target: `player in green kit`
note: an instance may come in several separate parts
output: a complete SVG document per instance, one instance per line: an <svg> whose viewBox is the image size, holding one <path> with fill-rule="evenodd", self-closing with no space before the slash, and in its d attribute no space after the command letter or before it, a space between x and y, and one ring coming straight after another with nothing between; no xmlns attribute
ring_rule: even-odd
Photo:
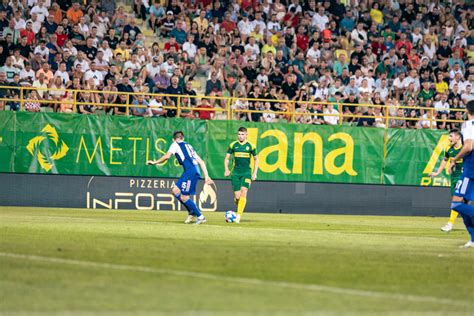
<svg viewBox="0 0 474 316"><path fill-rule="evenodd" d="M444 159L436 172L432 173L428 176L433 177L439 176L448 163L461 151L462 147L461 133L458 129L454 129L450 131L449 136L450 145L445 149ZM463 160L461 159L456 162L455 167L450 175L451 179L451 194L453 194L455 190L456 185L460 178L462 174ZM458 215L458 212L451 210L450 218L447 224L440 229L445 232L450 232L453 228L454 223Z"/></svg>
<svg viewBox="0 0 474 316"><path fill-rule="evenodd" d="M238 140L231 143L227 151L224 162L225 170L225 177L231 175L232 185L234 193L234 198L237 208L237 217L235 222L239 224L242 215L244 211L247 199L247 193L252 181L255 181L257 177L258 166L259 162L256 147L247 140L247 129L241 126L238 130ZM231 173L229 166L229 160L232 154L235 162ZM253 173L251 167L251 160L252 156L254 161Z"/></svg>

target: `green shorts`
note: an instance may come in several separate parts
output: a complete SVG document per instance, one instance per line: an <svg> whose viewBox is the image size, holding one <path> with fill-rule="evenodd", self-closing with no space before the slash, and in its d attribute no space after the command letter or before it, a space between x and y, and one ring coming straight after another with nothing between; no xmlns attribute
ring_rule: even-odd
<svg viewBox="0 0 474 316"><path fill-rule="evenodd" d="M232 183L233 191L240 191L241 187L245 187L245 188L249 189L251 185L251 174L250 172L240 173L234 172L236 173L232 173L231 178Z"/></svg>
<svg viewBox="0 0 474 316"><path fill-rule="evenodd" d="M457 183L460 179L460 175L459 177L451 177L451 183L450 187L451 191L451 195L453 195L454 194Z"/></svg>

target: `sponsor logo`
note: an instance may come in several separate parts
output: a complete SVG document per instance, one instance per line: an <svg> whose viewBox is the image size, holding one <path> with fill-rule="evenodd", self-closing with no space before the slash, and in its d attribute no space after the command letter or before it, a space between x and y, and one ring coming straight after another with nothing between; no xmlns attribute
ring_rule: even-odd
<svg viewBox="0 0 474 316"><path fill-rule="evenodd" d="M217 207L217 193L215 189L217 187L205 184L204 184L203 188L199 195L199 208L203 211L216 211Z"/></svg>
<svg viewBox="0 0 474 316"><path fill-rule="evenodd" d="M42 169L48 172L53 168L54 162L63 158L68 152L69 148L64 141L59 139L59 135L54 127L48 124L42 129L42 135L32 138L29 142L26 148L31 155L36 158ZM52 143L53 146L52 151L50 144Z"/></svg>
<svg viewBox="0 0 474 316"><path fill-rule="evenodd" d="M96 177L91 177L86 194L86 207L90 209L125 209L148 210L161 210L180 211L185 209L169 190L175 185L175 181L170 179L143 179L131 178L127 179L127 188L119 191L118 190L104 191L107 186L103 181L116 181L118 178L101 178L99 183L91 184ZM192 198L201 211L217 211L218 201L216 187L204 184L203 188Z"/></svg>

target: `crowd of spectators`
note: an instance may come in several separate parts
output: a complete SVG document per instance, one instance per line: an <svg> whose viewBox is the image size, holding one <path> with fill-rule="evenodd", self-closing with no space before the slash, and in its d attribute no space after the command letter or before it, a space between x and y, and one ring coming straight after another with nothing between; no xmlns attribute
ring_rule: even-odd
<svg viewBox="0 0 474 316"><path fill-rule="evenodd" d="M462 0L443 1L419 0L346 0L319 1L281 0L171 0L151 3L147 0L133 0L133 14L128 14L112 0L73 2L69 0L0 0L0 86L30 86L38 89L29 93L24 107L28 111L39 111L44 106L63 113L73 112L73 98L79 102L77 113L92 114L103 107L110 115L126 115L126 104L132 104L130 115L211 119L227 119L227 114L223 112L227 102L214 97L233 97L232 108L237 111L234 119L268 122L292 120L302 124L341 124L381 127L447 129L458 126L448 120L462 120L464 104L473 99L474 53L473 6ZM0 88L0 98L18 97L18 90ZM1 108L19 109L19 102L0 102ZM151 41L144 36L143 29L153 29L154 35ZM200 86L205 97L196 98L195 86ZM146 96L147 92L182 96ZM186 108L178 113L173 107L179 103ZM257 110L261 112L239 112L239 110ZM287 112L298 112L293 118ZM133 96L123 93L136 92ZM79 91L72 93L63 89Z"/></svg>

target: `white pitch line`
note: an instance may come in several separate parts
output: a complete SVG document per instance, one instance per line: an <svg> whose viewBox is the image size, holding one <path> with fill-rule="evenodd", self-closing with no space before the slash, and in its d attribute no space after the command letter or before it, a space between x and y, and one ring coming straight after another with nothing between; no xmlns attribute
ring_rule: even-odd
<svg viewBox="0 0 474 316"><path fill-rule="evenodd" d="M191 277L196 278L245 284L250 285L256 285L294 289L356 296L360 296L372 298L378 298L425 303L444 304L462 306L474 306L469 302L426 296L421 296L392 293L336 287L320 285L265 280L252 278L230 277L199 272L154 268L140 266L106 263L49 257L0 252L0 257L4 257L34 261L40 261L61 264L73 265L112 270L122 270L136 272L171 275L183 277Z"/></svg>

